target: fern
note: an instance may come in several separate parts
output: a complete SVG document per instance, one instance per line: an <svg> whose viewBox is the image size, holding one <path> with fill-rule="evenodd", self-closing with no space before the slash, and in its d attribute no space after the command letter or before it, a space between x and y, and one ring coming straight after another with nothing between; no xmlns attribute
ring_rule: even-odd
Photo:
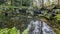
<svg viewBox="0 0 60 34"><path fill-rule="evenodd" d="M21 33L23 34L27 34L28 33L28 29L26 29Z"/></svg>

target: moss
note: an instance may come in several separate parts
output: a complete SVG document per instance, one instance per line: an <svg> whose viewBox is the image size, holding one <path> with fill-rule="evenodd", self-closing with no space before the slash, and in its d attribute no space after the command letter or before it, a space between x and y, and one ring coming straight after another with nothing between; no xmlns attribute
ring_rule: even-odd
<svg viewBox="0 0 60 34"><path fill-rule="evenodd" d="M60 14L58 14L54 17L58 20L60 20Z"/></svg>
<svg viewBox="0 0 60 34"><path fill-rule="evenodd" d="M55 27L56 33L56 34L60 34L60 30L56 28Z"/></svg>

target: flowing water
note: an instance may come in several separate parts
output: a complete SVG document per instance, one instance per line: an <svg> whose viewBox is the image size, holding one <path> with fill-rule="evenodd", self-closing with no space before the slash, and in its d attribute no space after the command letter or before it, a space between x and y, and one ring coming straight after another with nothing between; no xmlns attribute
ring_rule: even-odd
<svg viewBox="0 0 60 34"><path fill-rule="evenodd" d="M28 30L29 30L27 34L56 34L53 30L49 25L46 25L48 24L39 20L34 20L30 21L30 24L28 26ZM40 5L40 4L39 0L33 0L34 3L32 4ZM48 0L43 0L44 2L44 3L48 2ZM51 0L50 0L51 2L53 1ZM41 0L41 1L42 1L42 0Z"/></svg>
<svg viewBox="0 0 60 34"><path fill-rule="evenodd" d="M29 28L28 34L56 34L51 27L44 22L43 22L39 20L33 20L33 22L32 20L28 26L28 30Z"/></svg>

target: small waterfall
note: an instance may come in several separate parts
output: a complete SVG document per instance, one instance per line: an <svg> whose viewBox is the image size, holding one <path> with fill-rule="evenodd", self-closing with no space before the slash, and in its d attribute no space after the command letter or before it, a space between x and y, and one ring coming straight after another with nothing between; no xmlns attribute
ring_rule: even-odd
<svg viewBox="0 0 60 34"><path fill-rule="evenodd" d="M44 22L42 22L38 20L34 20L33 22L32 20L28 26L28 30L29 28L28 34L56 34L50 26L49 26Z"/></svg>
<svg viewBox="0 0 60 34"><path fill-rule="evenodd" d="M42 28L43 34L56 34L50 26L48 26L44 21L43 23L43 27Z"/></svg>

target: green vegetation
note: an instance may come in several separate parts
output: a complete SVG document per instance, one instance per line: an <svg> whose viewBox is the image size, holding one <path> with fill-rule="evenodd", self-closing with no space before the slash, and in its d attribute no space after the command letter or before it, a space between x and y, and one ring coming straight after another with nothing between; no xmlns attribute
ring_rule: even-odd
<svg viewBox="0 0 60 34"><path fill-rule="evenodd" d="M2 29L0 29L0 34L20 34L20 31L18 30L14 27L10 29L6 28Z"/></svg>
<svg viewBox="0 0 60 34"><path fill-rule="evenodd" d="M14 27L12 28L9 29L9 28L0 29L0 34L20 34L20 30L19 30ZM28 29L26 29L21 33L23 34L27 34L28 33Z"/></svg>
<svg viewBox="0 0 60 34"><path fill-rule="evenodd" d="M60 9L52 9L49 11L50 8L52 7L52 8L56 6L56 8L60 8L60 6L59 6L60 4L59 5L53 5L56 4L56 2L57 0L56 1L55 0L52 0L55 1L55 2L52 2L51 4L50 0L49 0L49 2L47 2L45 3L43 8L47 8L48 7L49 8L48 10L47 9L45 10L45 9L42 9L41 11L43 12L41 14L34 13L34 11L37 11L40 10L42 8L42 4L40 6L39 3L36 4L36 2L33 1L33 0L0 0L0 34L20 34L21 33L21 34L26 34L28 30L28 29L26 29L28 24L28 20L30 19L28 17L31 17L32 20L34 17L36 17L36 16L42 19L42 20L44 20L44 18L46 18L46 20L48 23L47 24L49 24L56 31L57 34L60 34ZM20 11L19 10L24 10L20 13ZM41 18L41 16L44 17L44 18ZM41 0L39 0L41 2ZM17 30L16 28L18 28ZM32 15L33 12L33 15ZM35 15L37 15L35 16ZM14 26L16 26L14 27ZM15 27L17 27L15 28ZM55 29L55 28L57 28ZM25 12L26 11L26 12ZM13 27L13 28L12 28ZM18 30L19 29L19 30Z"/></svg>
<svg viewBox="0 0 60 34"><path fill-rule="evenodd" d="M21 33L23 34L27 34L28 33L28 29L26 29Z"/></svg>

